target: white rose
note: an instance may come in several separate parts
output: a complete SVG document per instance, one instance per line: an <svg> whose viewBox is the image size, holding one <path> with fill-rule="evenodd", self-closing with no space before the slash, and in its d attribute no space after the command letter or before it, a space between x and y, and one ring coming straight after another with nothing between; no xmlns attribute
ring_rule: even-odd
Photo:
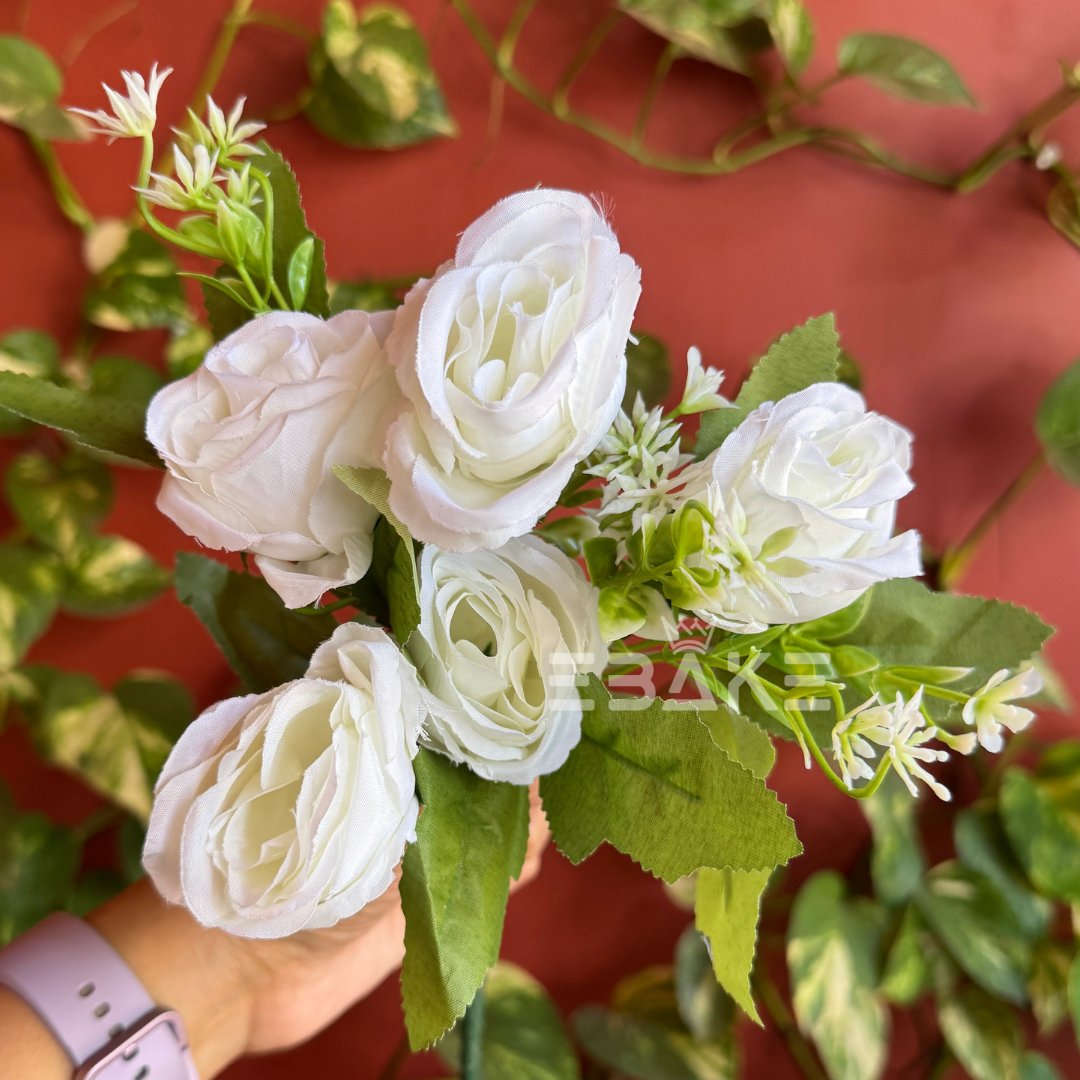
<svg viewBox="0 0 1080 1080"><path fill-rule="evenodd" d="M224 700L202 714L181 736L158 779L143 861L160 894L171 903L184 904L201 923L252 938L274 938L334 924L382 894L391 883L406 842L413 839L418 811L413 766L421 720L420 693L414 670L382 630L345 623L315 652L307 676L264 694Z"/></svg>
<svg viewBox="0 0 1080 1080"><path fill-rule="evenodd" d="M393 314L346 311L326 321L305 313L277 312L259 316L213 347L197 372L162 389L150 403L146 432L169 468L156 505L182 529L210 548L252 551L264 576L290 608L315 602L326 590L358 580L369 567L376 511L332 474L332 465L378 466L382 447L376 440L377 424L399 392L382 348Z"/></svg>
<svg viewBox="0 0 1080 1080"><path fill-rule="evenodd" d="M711 456L684 472L687 483L675 501L679 506L694 498L709 506L717 521L707 538L705 552L690 562L720 572L715 586L702 587L694 612L718 627L753 633L766 625L811 620L847 606L876 581L921 574L918 533L911 531L892 537L897 501L910 491L911 434L888 418L867 411L862 396L839 383L820 383L754 410Z"/></svg>
<svg viewBox="0 0 1080 1080"><path fill-rule="evenodd" d="M415 537L454 552L496 547L528 531L556 502L575 465L593 450L616 416L625 387L625 349L640 288L638 266L620 250L615 235L590 201L578 193L535 189L505 198L464 232L453 260L413 288L398 311L387 347L408 405L389 429L384 466L392 482L390 506Z"/></svg>
<svg viewBox="0 0 1080 1080"><path fill-rule="evenodd" d="M607 663L607 649L599 633L596 593L577 564L538 538L531 536L509 542L497 550L456 554L425 546L421 562L421 623L407 646L426 685L423 696L428 713L423 742L489 779L524 784L561 766L580 738L581 703L574 676L585 673L599 674Z"/></svg>

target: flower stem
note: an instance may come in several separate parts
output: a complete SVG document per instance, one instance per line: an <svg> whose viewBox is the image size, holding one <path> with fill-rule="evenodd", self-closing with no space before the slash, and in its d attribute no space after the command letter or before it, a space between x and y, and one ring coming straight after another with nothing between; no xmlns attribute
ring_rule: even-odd
<svg viewBox="0 0 1080 1080"><path fill-rule="evenodd" d="M461 1080L481 1080L482 1071L484 1022L485 1018L485 993L482 985L477 991L472 1003L468 1006L462 1020L462 1041Z"/></svg>
<svg viewBox="0 0 1080 1080"><path fill-rule="evenodd" d="M396 1080L402 1066L410 1055L410 1047L407 1031L397 1045L383 1070L380 1074L378 1080Z"/></svg>
<svg viewBox="0 0 1080 1080"><path fill-rule="evenodd" d="M956 587L968 569L986 535L1012 504L1041 472L1045 463L1044 453L1040 449L1015 480L982 515L967 535L958 545L947 548L942 557L939 569L939 581L942 591L950 591Z"/></svg>
<svg viewBox="0 0 1080 1080"><path fill-rule="evenodd" d="M94 811L72 830L76 840L80 845L120 820L122 813L119 808L111 805L106 805Z"/></svg>
<svg viewBox="0 0 1080 1080"><path fill-rule="evenodd" d="M766 971L764 963L758 962L752 971L751 981L754 992L761 1001L788 1047L792 1057L807 1080L828 1080L814 1052L799 1030L792 1015L778 989Z"/></svg>
<svg viewBox="0 0 1080 1080"><path fill-rule="evenodd" d="M27 138L42 164L50 182L58 207L67 219L85 232L89 231L94 227L95 221L60 164L52 143L27 132Z"/></svg>

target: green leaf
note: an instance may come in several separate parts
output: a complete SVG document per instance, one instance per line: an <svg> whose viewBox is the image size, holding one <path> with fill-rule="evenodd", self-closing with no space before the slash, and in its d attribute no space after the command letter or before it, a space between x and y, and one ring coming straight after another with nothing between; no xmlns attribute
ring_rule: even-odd
<svg viewBox="0 0 1080 1080"><path fill-rule="evenodd" d="M373 536L373 555L369 576L375 579L387 599L390 625L400 644L404 645L420 621L418 594L418 574L411 541L405 543L387 517L381 517L376 525Z"/></svg>
<svg viewBox="0 0 1080 1080"><path fill-rule="evenodd" d="M840 639L867 650L887 667L947 666L972 668L965 684L980 687L1000 668L1015 668L1036 653L1052 632L1037 616L1021 607L995 600L933 592L917 580L895 579L872 586L865 616L850 633Z"/></svg>
<svg viewBox="0 0 1080 1080"><path fill-rule="evenodd" d="M29 548L0 544L0 672L9 671L22 660L30 646L48 629L57 608L63 576L58 560L49 554ZM6 702L6 690L3 697Z"/></svg>
<svg viewBox="0 0 1080 1080"><path fill-rule="evenodd" d="M773 41L790 75L797 75L801 73L813 55L814 45L814 28L808 12L801 0L772 0L767 20Z"/></svg>
<svg viewBox="0 0 1080 1080"><path fill-rule="evenodd" d="M164 327L179 329L191 320L182 280L178 275L176 263L162 241L145 231L134 229L129 233L126 245L117 258L98 275L97 282L84 299L83 312L88 321L105 329L127 331Z"/></svg>
<svg viewBox="0 0 1080 1080"><path fill-rule="evenodd" d="M51 335L39 330L25 329L8 332L0 341L0 370L46 379L53 379L60 376L60 351L58 343Z"/></svg>
<svg viewBox="0 0 1080 1080"><path fill-rule="evenodd" d="M768 734L746 717L729 709L719 702L715 710L703 710L698 714L701 721L708 727L714 742L724 750L732 760L744 766L760 779L766 779L775 763L776 751Z"/></svg>
<svg viewBox="0 0 1080 1080"><path fill-rule="evenodd" d="M340 282L333 285L330 297L330 314L335 315L346 310L363 310L372 312L395 309L403 303L405 295L409 288L418 281L421 275L406 275L400 278L351 282Z"/></svg>
<svg viewBox="0 0 1080 1080"><path fill-rule="evenodd" d="M390 482L385 472L376 468L367 469L347 466L333 466L332 471L351 490L377 509L399 538L405 550L400 565L404 566L407 558L417 601L420 594L420 584L413 541L408 529L393 513L389 504ZM402 612L407 623L410 616Z"/></svg>
<svg viewBox="0 0 1080 1080"><path fill-rule="evenodd" d="M399 889L406 919L405 954L401 977L403 1002L410 1044L414 1050L429 1046L465 1012L488 970L497 960L510 879L521 873L528 836L529 820L528 791L525 787L489 781L431 751L422 749L415 761L419 797L424 807L417 824L417 840L406 849Z"/></svg>
<svg viewBox="0 0 1080 1080"><path fill-rule="evenodd" d="M978 987L968 986L958 994L944 998L938 1003L938 1022L948 1046L972 1080L1020 1080L1020 1067L1022 1048L1021 1034L1014 1015L1007 1005L995 999Z"/></svg>
<svg viewBox="0 0 1080 1080"><path fill-rule="evenodd" d="M1080 487L1080 360L1073 362L1051 385L1041 399L1035 418L1035 431L1043 447L1048 463L1069 483Z"/></svg>
<svg viewBox="0 0 1080 1080"><path fill-rule="evenodd" d="M484 1080L578 1080L580 1073L576 1056L565 1033L559 1013L541 984L516 965L501 960L491 968L484 981L485 1007L482 1049ZM460 1069L461 1037L456 1026L438 1044L439 1054L454 1071Z"/></svg>
<svg viewBox="0 0 1080 1080"><path fill-rule="evenodd" d="M192 373L201 365L206 353L213 343L214 338L209 328L196 321L191 321L181 330L174 330L165 351L168 375L171 380L182 378Z"/></svg>
<svg viewBox="0 0 1080 1080"><path fill-rule="evenodd" d="M95 790L146 823L152 804L152 780L146 764L159 770L172 744L159 729L143 722L137 715L127 714L116 697L103 691L95 679L87 674L64 672L44 666L34 666L23 669L35 686L37 695L22 706L37 749L49 761L76 774Z"/></svg>
<svg viewBox="0 0 1080 1080"><path fill-rule="evenodd" d="M80 140L85 137L82 127L67 113L56 105L62 86L62 77L57 67L45 52L21 36L0 36L0 120L42 139L53 140Z"/></svg>
<svg viewBox="0 0 1080 1080"><path fill-rule="evenodd" d="M658 698L642 710L643 699L613 699L597 677L591 676L581 691L583 711L581 740L560 770L540 778L545 811L557 846L574 863L582 861L606 840L670 884L700 867L769 870L802 852L791 821L766 784L721 751L692 710L667 709Z"/></svg>
<svg viewBox="0 0 1080 1080"><path fill-rule="evenodd" d="M838 50L838 66L842 72L863 78L884 92L903 99L934 105L975 106L975 101L956 72L943 56L916 41L894 35L862 33L850 35L841 41Z"/></svg>
<svg viewBox="0 0 1080 1080"><path fill-rule="evenodd" d="M1025 935L1032 941L1048 933L1053 915L1053 904L1032 890L1010 847L999 817L991 812L971 808L958 814L954 820L954 844L959 862L990 880L1011 908Z"/></svg>
<svg viewBox="0 0 1080 1080"><path fill-rule="evenodd" d="M145 410L153 397L164 386L164 380L158 372L141 362L122 356L106 356L95 361L90 368L90 385L89 392L93 395L105 395L136 404Z"/></svg>
<svg viewBox="0 0 1080 1080"><path fill-rule="evenodd" d="M1028 987L1033 1013L1037 1022L1040 1035L1051 1035L1069 1015L1068 987L1070 970L1076 954L1075 944L1051 940L1039 942L1034 951L1032 967Z"/></svg>
<svg viewBox="0 0 1080 1080"><path fill-rule="evenodd" d="M694 907L696 928L711 942L712 967L717 981L732 998L755 1023L763 1026L751 993L750 976L754 963L761 898L768 884L771 870L742 870L702 868L698 873Z"/></svg>
<svg viewBox="0 0 1080 1080"><path fill-rule="evenodd" d="M131 402L105 395L92 395L81 390L59 387L48 381L7 371L0 371L0 405L32 421L68 432L85 445L158 467L164 467L156 451L144 436L145 409Z"/></svg>
<svg viewBox="0 0 1080 1080"><path fill-rule="evenodd" d="M1019 1076L1021 1080L1062 1080L1061 1075L1054 1064L1044 1056L1034 1051L1029 1050L1024 1052L1021 1058Z"/></svg>
<svg viewBox="0 0 1080 1080"><path fill-rule="evenodd" d="M1080 807L1080 767L1050 775L1032 775L1018 767L1006 770L1000 793L1001 818L1013 850L1031 881L1040 892L1072 903L1080 902L1080 822L1077 812ZM1062 748L1075 748L1077 744L1059 744L1055 749L1060 754Z"/></svg>
<svg viewBox="0 0 1080 1080"><path fill-rule="evenodd" d="M857 391L862 389L863 378L861 368L853 356L841 347L838 360L837 375L837 381L842 383Z"/></svg>
<svg viewBox="0 0 1080 1080"><path fill-rule="evenodd" d="M719 447L726 437L755 409L766 402L775 402L788 395L820 382L835 381L839 354L838 337L832 313L811 319L781 337L756 364L735 400L736 408L714 410L703 415L695 450L696 457L700 460Z"/></svg>
<svg viewBox="0 0 1080 1080"><path fill-rule="evenodd" d="M153 600L169 585L171 575L141 547L124 537L109 535L88 538L65 563L67 575L60 603L67 610L84 615L114 615L129 611Z"/></svg>
<svg viewBox="0 0 1080 1080"><path fill-rule="evenodd" d="M315 241L313 236L309 236L298 244L290 258L288 270L289 295L295 309L301 309L306 298L309 285Z"/></svg>
<svg viewBox="0 0 1080 1080"><path fill-rule="evenodd" d="M576 1011L571 1019L578 1039L590 1056L617 1071L617 1075L642 1080L735 1080L735 1056L720 1045L699 1045L689 1033L670 1029L646 1018L593 1006L586 1006Z"/></svg>
<svg viewBox="0 0 1080 1080"><path fill-rule="evenodd" d="M756 0L714 0L704 3L699 0L619 0L619 7L649 29L677 45L691 55L726 69L749 75L751 71L750 54L761 51L771 44L768 25L758 15L761 4Z"/></svg>
<svg viewBox="0 0 1080 1080"><path fill-rule="evenodd" d="M32 537L63 555L73 553L107 514L112 504L113 486L111 474L105 466L82 454L72 453L59 460L34 452L21 455L10 465L4 480L9 502L19 521Z"/></svg>
<svg viewBox="0 0 1080 1080"><path fill-rule="evenodd" d="M215 286L212 281L220 282L224 285L232 282L239 287L242 295L246 290L242 283L232 278L233 272L229 266L221 265L212 280L196 276L200 282L203 302L214 341L221 341L243 325L253 317L252 312L239 303L219 286Z"/></svg>
<svg viewBox="0 0 1080 1080"><path fill-rule="evenodd" d="M289 295L289 269L293 254L301 243L310 238L314 240L308 286L302 310L323 317L329 315L329 306L323 242L308 229L296 177L285 159L264 140L258 144L263 153L257 159L259 169L268 176L274 196L273 255L273 272L275 280L284 295Z"/></svg>
<svg viewBox="0 0 1080 1080"><path fill-rule="evenodd" d="M1031 946L1012 910L998 891L987 878L955 862L946 862L933 867L916 896L919 911L959 965L975 982L994 995L1016 1004L1027 1004L1027 979L1031 964Z"/></svg>
<svg viewBox="0 0 1080 1080"><path fill-rule="evenodd" d="M309 54L309 72L314 91L305 111L311 123L326 136L347 146L386 149L408 145L440 136L453 136L458 133L429 61L426 46L408 13L394 5L382 4L368 6L358 15L350 0L332 0L325 9L322 35Z"/></svg>
<svg viewBox="0 0 1080 1080"><path fill-rule="evenodd" d="M927 954L926 940L929 936L915 906L907 905L899 929L889 949L880 986L881 993L892 1003L905 1008L912 1006L933 983L933 974Z"/></svg>
<svg viewBox="0 0 1080 1080"><path fill-rule="evenodd" d="M1080 247L1080 202L1075 193L1071 181L1061 177L1052 189L1047 199L1047 217L1051 224L1067 239L1075 246Z"/></svg>
<svg viewBox="0 0 1080 1080"><path fill-rule="evenodd" d="M286 682L303 677L312 654L319 645L331 636L337 624L331 614L307 615L291 612L266 581L252 575L235 573L217 561L182 551L177 557L175 579L178 599L193 610L211 633L230 665L252 692L263 692Z"/></svg>
<svg viewBox="0 0 1080 1080"><path fill-rule="evenodd" d="M149 741L141 747L144 768L151 784L155 783L167 755L159 756L160 747L174 745L195 717L195 702L190 692L182 682L167 673L147 670L131 672L113 687L112 692L127 716L148 731L155 731L162 736L162 742Z"/></svg>
<svg viewBox="0 0 1080 1080"><path fill-rule="evenodd" d="M686 1027L699 1043L719 1042L729 1037L735 1017L734 1001L720 985L714 973L710 950L705 937L693 926L688 926L680 937L675 950L674 986L680 1016Z"/></svg>
<svg viewBox="0 0 1080 1080"><path fill-rule="evenodd" d="M639 391L647 408L660 404L669 390L671 381L671 372L668 348L655 336L635 330L633 332L638 341L628 340L626 348L626 387L622 402L622 408L629 416L636 396Z"/></svg>
<svg viewBox="0 0 1080 1080"><path fill-rule="evenodd" d="M891 771L876 793L859 803L871 827L873 838L871 873L876 899L889 906L898 906L909 900L918 888L926 865L916 821L917 802L897 775Z"/></svg>
<svg viewBox="0 0 1080 1080"><path fill-rule="evenodd" d="M111 869L99 868L90 870L83 874L74 885L66 901L66 910L79 917L84 916L110 899L125 888L127 883L122 875Z"/></svg>
<svg viewBox="0 0 1080 1080"><path fill-rule="evenodd" d="M145 828L135 817L127 816L120 828L118 838L119 859L122 872L129 885L145 876L145 871L142 865L142 852L145 842Z"/></svg>
<svg viewBox="0 0 1080 1080"><path fill-rule="evenodd" d="M72 829L52 823L41 813L19 813L6 786L0 781L0 947L53 911L64 908L79 864L79 845Z"/></svg>
<svg viewBox="0 0 1080 1080"><path fill-rule="evenodd" d="M585 541L596 537L598 528L593 520L583 515L568 515L551 521L534 529L536 535L555 546L566 555L575 559L583 557Z"/></svg>
<svg viewBox="0 0 1080 1080"><path fill-rule="evenodd" d="M844 880L834 871L819 871L806 881L795 900L788 931L787 958L792 984L793 1008L801 1030L812 1039L832 1080L876 1080L883 1071L887 1055L889 1020L888 1009L876 989L879 977L879 954L885 922L884 911L867 899L846 899Z"/></svg>

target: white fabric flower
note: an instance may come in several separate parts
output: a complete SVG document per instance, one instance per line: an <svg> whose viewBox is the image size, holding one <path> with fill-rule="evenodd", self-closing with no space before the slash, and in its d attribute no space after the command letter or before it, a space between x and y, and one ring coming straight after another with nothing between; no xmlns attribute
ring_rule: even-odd
<svg viewBox="0 0 1080 1080"><path fill-rule="evenodd" d="M601 674L609 655L598 627L596 590L589 585L577 564L535 536L510 541L495 551L452 553L426 546L421 561L421 623L407 645L426 686L425 743L489 779L524 784L561 766L580 738L581 704L574 677L586 673Z"/></svg>
<svg viewBox="0 0 1080 1080"><path fill-rule="evenodd" d="M681 401L673 415L686 415L736 406L717 392L724 378L724 372L711 367L703 369L701 351L693 345L687 351L687 377Z"/></svg>
<svg viewBox="0 0 1080 1080"><path fill-rule="evenodd" d="M90 118L97 126L91 129L96 133L109 136L111 141L117 138L145 137L152 134L156 125L157 100L162 84L172 72L171 68L159 72L155 62L146 81L140 74L126 71L121 71L128 93L126 97L102 83L113 111L112 115L103 110L90 110L73 108L68 111Z"/></svg>
<svg viewBox="0 0 1080 1080"><path fill-rule="evenodd" d="M415 673L390 639L379 629L344 623L314 654L308 676L263 694L223 700L196 719L177 742L157 782L143 859L156 888L168 902L185 905L200 923L251 938L278 938L304 929L331 926L385 892L408 841L414 838L418 807L413 766L420 726L420 693Z"/></svg>
<svg viewBox="0 0 1080 1080"><path fill-rule="evenodd" d="M677 508L695 500L709 507L717 522L706 537L706 548L696 561L702 570L719 570L717 583L698 589L700 599L689 608L711 624L734 631L755 632L770 624L799 622L824 616L850 604L874 582L920 574L919 536L913 531L892 537L897 501L910 491L911 434L884 416L866 412L862 396L841 384L820 383L754 410L710 457L680 474L685 485L674 501Z"/></svg>
<svg viewBox="0 0 1080 1080"><path fill-rule="evenodd" d="M377 467L381 449L375 428L399 392L382 348L393 315L346 311L327 321L299 312L274 312L251 321L211 349L197 372L162 389L150 403L146 432L169 468L156 505L181 528L210 548L252 551L263 574L290 608L313 603L328 589L357 581L369 568L376 511L331 474L333 465Z"/></svg>
<svg viewBox="0 0 1080 1080"><path fill-rule="evenodd" d="M493 548L527 532L556 501L575 465L592 451L615 419L625 387L625 349L640 288L638 266L620 250L613 232L588 198L572 192L540 189L504 199L463 233L453 260L413 288L398 311L388 349L408 405L388 430L385 467L392 483L389 505L416 538L452 551Z"/></svg>
<svg viewBox="0 0 1080 1080"><path fill-rule="evenodd" d="M1015 733L1027 727L1036 715L1032 710L1007 703L1013 700L1027 698L1039 692L1043 685L1042 676L1029 664L1024 664L1018 673L1010 679L1008 668L995 673L984 686L965 703L962 714L965 722L976 727L979 742L988 752L999 753L1005 744L1001 732L1003 726Z"/></svg>

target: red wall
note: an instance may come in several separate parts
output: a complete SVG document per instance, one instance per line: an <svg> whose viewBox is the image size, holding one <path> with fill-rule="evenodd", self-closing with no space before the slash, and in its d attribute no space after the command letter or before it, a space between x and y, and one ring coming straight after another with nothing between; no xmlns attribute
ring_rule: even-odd
<svg viewBox="0 0 1080 1080"><path fill-rule="evenodd" d="M428 39L462 137L394 153L362 153L336 147L298 119L273 127L269 136L296 168L312 227L325 238L331 276L390 276L433 267L452 252L457 233L499 197L540 183L602 194L622 241L644 270L639 324L667 340L677 358L693 343L736 378L778 333L824 310L835 310L846 347L862 363L869 402L916 432L915 491L902 505L900 527L917 527L935 548L959 538L1035 452L1031 415L1045 386L1080 352L1080 255L1048 225L1041 211L1048 185L1013 165L973 196L960 197L809 151L795 151L730 178L686 178L645 169L582 133L559 124L509 92L502 131L494 146L486 142L489 70L452 10L437 0L405 0ZM808 0L820 33L813 71L823 72L840 36L852 30L884 30L916 36L950 57L982 105L979 111L934 109L896 102L860 84L831 94L822 115L878 134L900 152L940 169L958 169L1059 81L1057 58L1080 59L1080 7L1068 0ZM615 979L647 963L664 962L687 917L666 903L657 884L609 849L577 869L550 849L540 881L511 901L503 954L542 978L565 1009L606 997ZM1075 569L1080 525L1080 494L1047 473L1035 483L985 545L963 589L1024 603L1058 628L1049 653L1079 696L1080 586ZM84 279L76 232L59 216L24 141L0 127L0 332L18 326L46 327L70 345ZM232 687L224 662L193 616L168 596L138 615L115 623L61 617L31 658L95 672L107 683L133 667L162 667L185 679L205 706ZM227 4L144 1L91 41L70 66L65 102L95 107L103 104L99 81L117 82L120 67L145 71L153 60L177 69L163 91L161 129L179 122ZM302 1051L237 1065L228 1077L377 1076L402 1029L392 980ZM784 753L774 784L789 805L808 853L791 868L794 881L823 864L849 870L868 835L856 807ZM682 61L667 89L651 133L659 142L700 153L750 103L740 79ZM245 29L221 84L220 101L248 93L252 116L289 100L302 83L302 45L275 30ZM628 23L619 29L575 99L629 124L659 46L647 33ZM94 213L122 215L130 210L137 147L100 142L61 148L61 157ZM592 0L543 0L518 49L525 70L550 81L602 9ZM0 736L0 769L22 804L75 822L94 804L76 783L35 763L17 731ZM140 541L162 560L193 544L153 509L157 473L118 469L118 501L107 527ZM114 8L109 0L36 0L27 33L57 57L96 19ZM782 1045L754 1033L748 1040L748 1077L792 1076ZM158 356L158 338L109 335L105 348ZM302 0L267 0L267 6L315 26L319 5ZM0 32L12 32L24 3L2 0ZM1047 716L1042 732L1076 733L1077 721ZM492 0L479 6L493 21L505 19L512 4ZM1058 137L1079 146L1080 120L1059 125ZM413 1062L408 1075L440 1075L434 1063Z"/></svg>

